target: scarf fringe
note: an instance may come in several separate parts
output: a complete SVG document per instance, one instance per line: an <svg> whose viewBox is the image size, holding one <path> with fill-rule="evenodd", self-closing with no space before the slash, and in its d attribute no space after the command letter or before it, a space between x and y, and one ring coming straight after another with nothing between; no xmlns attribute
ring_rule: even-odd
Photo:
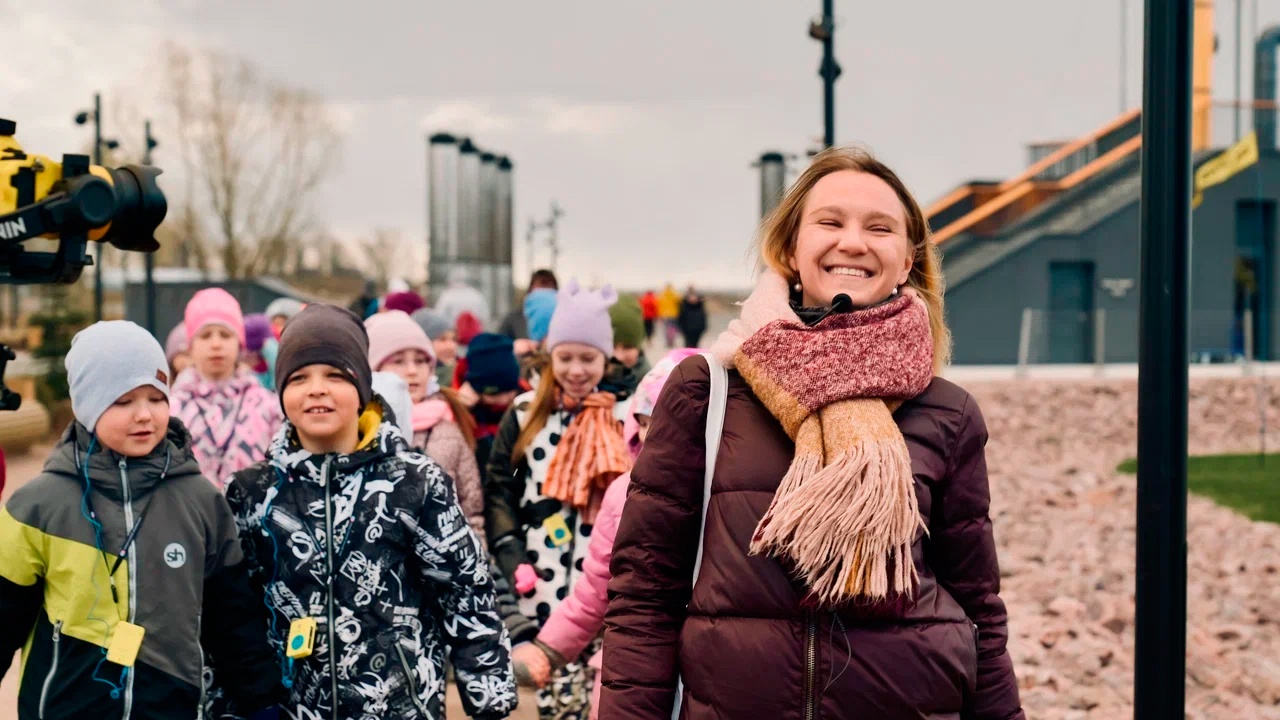
<svg viewBox="0 0 1280 720"><path fill-rule="evenodd" d="M836 605L852 596L877 601L893 595L912 595L919 579L910 554L917 528L926 528L918 512L908 452L902 442L863 439L824 466L820 452L797 453L751 543L751 553L784 556L792 560L815 598L824 605Z"/></svg>

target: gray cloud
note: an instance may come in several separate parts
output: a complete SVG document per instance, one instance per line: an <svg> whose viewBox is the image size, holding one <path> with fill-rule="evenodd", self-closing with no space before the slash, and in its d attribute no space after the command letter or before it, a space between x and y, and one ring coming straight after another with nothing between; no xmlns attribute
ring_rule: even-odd
<svg viewBox="0 0 1280 720"><path fill-rule="evenodd" d="M400 227L410 237L425 238L425 134L450 129L471 133L480 146L510 155L516 165L517 234L555 198L568 212L562 223L563 271L631 286L672 281L741 286L750 275L747 248L757 221L758 191L750 162L766 148L803 154L821 133L819 47L804 31L821 4L804 0L658 0L640 3L551 0L544 2L277 1L62 3L56 5L9 1L0 38L12 59L0 72L0 84L28 148L52 154L81 147L86 135L69 117L88 103L93 89L148 88L146 72L162 39L208 44L245 56L276 77L317 91L334 104L348 132L339 172L323 189L321 218L345 236L376 225ZM1006 177L1023 167L1026 142L1078 136L1118 113L1119 8L1114 0L1083 0L1069 5L1009 0L977 2L857 3L837 0L837 53L845 72L837 87L838 141L863 141L897 169L925 203L969 177ZM1232 93L1233 3L1219 2L1215 96ZM1128 104L1140 101L1141 3L1129 0ZM1280 22L1280 4L1263 3L1259 25ZM1243 86L1253 85L1246 57ZM172 162L162 148L156 162Z"/></svg>

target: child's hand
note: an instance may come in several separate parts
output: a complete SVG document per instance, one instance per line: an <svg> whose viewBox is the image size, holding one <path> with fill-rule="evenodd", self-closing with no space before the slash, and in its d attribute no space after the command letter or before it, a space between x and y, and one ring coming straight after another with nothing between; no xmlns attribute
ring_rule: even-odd
<svg viewBox="0 0 1280 720"><path fill-rule="evenodd" d="M517 683L541 689L549 683L552 669L549 658L538 646L531 642L527 642L517 645L512 651L512 660Z"/></svg>
<svg viewBox="0 0 1280 720"><path fill-rule="evenodd" d="M539 577L532 565L525 563L518 566L515 572L515 588L518 594L524 594L534 590Z"/></svg>
<svg viewBox="0 0 1280 720"><path fill-rule="evenodd" d="M457 390L457 395L459 402L468 408L472 408L479 402L479 396L469 382L464 384Z"/></svg>

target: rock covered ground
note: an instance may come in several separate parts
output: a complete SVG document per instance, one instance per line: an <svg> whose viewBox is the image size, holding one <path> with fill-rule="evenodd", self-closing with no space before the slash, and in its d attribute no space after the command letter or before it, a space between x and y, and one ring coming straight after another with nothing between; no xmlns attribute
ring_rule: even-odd
<svg viewBox="0 0 1280 720"><path fill-rule="evenodd" d="M1136 478L1115 471L1116 464L1136 454L1137 390L1136 381L1034 381L965 384L980 402L991 434L987 450L993 496L992 515L1000 548L1003 592L1010 614L1010 644L1028 718L1132 718L1136 517ZM1253 521L1193 494L1188 501L1188 633L1187 718L1280 718L1280 525ZM1189 413L1191 454L1258 451L1262 406L1266 408L1269 451L1280 451L1280 378L1192 380Z"/></svg>

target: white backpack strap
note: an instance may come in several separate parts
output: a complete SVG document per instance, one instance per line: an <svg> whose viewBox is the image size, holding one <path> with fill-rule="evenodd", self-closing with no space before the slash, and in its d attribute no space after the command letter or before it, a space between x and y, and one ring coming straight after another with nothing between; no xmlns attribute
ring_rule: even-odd
<svg viewBox="0 0 1280 720"><path fill-rule="evenodd" d="M702 353L709 367L710 386L705 433L705 467L702 498L700 527L698 535L698 545L693 574L693 583L695 586L699 576L703 555L706 520L716 462L722 434L727 405L728 383L728 372L711 353ZM684 687L682 676L678 675L672 719L677 720L681 710Z"/></svg>
<svg viewBox="0 0 1280 720"><path fill-rule="evenodd" d="M728 383L728 372L711 353L703 353L709 368L710 386L705 433L705 465L698 547L693 574L693 580L695 585L699 576L702 560L706 520L716 462L722 435L727 403Z"/></svg>

